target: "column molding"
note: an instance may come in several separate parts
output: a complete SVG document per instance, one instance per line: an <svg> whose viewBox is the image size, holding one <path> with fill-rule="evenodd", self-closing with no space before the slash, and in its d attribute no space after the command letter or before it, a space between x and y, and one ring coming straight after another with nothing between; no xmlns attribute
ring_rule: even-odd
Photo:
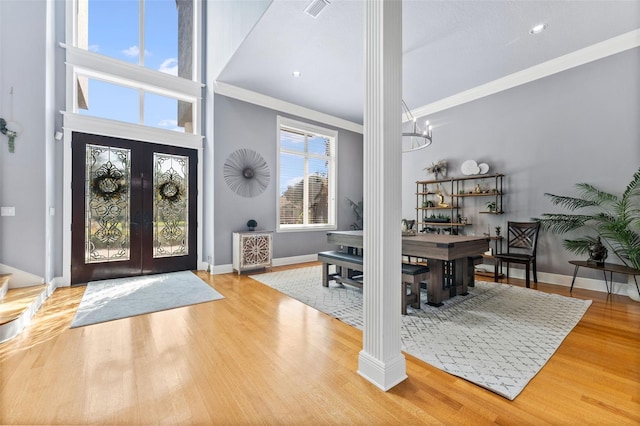
<svg viewBox="0 0 640 426"><path fill-rule="evenodd" d="M365 27L365 89L363 165L364 173L364 275L366 282L363 289L364 313L363 348L359 356L358 373L380 388L386 391L406 379L406 362L401 350L400 334L401 312L401 235L400 231L401 213L401 174L402 26L402 2L395 0L364 1Z"/></svg>

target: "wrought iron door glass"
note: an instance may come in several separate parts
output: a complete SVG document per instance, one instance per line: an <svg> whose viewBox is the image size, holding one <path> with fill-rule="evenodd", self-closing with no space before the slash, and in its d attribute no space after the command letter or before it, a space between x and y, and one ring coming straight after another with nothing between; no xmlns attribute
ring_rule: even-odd
<svg viewBox="0 0 640 426"><path fill-rule="evenodd" d="M131 185L130 164L131 151L127 149L86 144L85 235L85 263L91 263L121 261L130 260L130 189Z"/></svg>
<svg viewBox="0 0 640 426"><path fill-rule="evenodd" d="M178 256L184 256L189 254L188 241L189 217L189 190L188 186L189 166L189 158L185 156L165 154L156 152L153 159L154 169L153 177L154 197L153 209L154 223L154 258Z"/></svg>

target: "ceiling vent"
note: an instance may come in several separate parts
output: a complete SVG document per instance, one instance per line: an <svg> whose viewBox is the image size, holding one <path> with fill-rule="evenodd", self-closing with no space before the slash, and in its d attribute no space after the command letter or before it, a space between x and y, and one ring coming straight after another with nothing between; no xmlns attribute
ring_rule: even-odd
<svg viewBox="0 0 640 426"><path fill-rule="evenodd" d="M305 8L304 12L316 19L321 12L330 2L329 0L312 0L310 4Z"/></svg>

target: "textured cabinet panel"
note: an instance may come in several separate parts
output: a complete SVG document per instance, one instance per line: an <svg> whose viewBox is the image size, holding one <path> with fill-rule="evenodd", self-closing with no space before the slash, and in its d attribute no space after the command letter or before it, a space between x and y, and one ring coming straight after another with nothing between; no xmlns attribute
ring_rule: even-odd
<svg viewBox="0 0 640 426"><path fill-rule="evenodd" d="M273 232L269 231L255 231L251 232L233 232L233 270L239 274L243 271L248 270L264 268L270 268L272 265L272 238Z"/></svg>

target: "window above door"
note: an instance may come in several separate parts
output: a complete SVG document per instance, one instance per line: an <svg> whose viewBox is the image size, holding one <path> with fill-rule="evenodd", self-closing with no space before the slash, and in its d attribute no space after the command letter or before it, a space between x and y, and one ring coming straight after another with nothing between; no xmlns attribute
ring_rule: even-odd
<svg viewBox="0 0 640 426"><path fill-rule="evenodd" d="M67 66L71 71L68 75L67 112L163 129L194 135L202 135L200 119L202 89L200 71L200 36L201 2L190 0L74 0L67 3Z"/></svg>

